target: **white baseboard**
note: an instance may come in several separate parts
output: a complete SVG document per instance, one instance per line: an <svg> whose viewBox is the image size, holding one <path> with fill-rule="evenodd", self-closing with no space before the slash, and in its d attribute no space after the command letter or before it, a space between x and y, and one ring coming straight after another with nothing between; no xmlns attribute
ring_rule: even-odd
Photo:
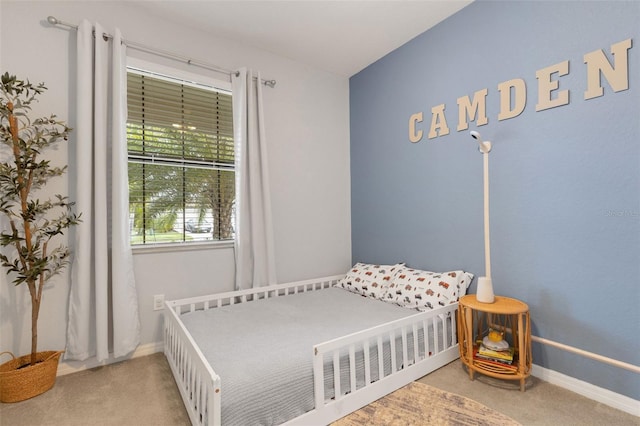
<svg viewBox="0 0 640 426"><path fill-rule="evenodd" d="M134 352L127 356L116 358L110 358L106 360L98 362L95 357L93 357L83 361L61 360L58 367L57 376L61 376L89 369L107 365L123 361L130 359L149 355L163 351L163 342L156 342L139 346Z"/></svg>
<svg viewBox="0 0 640 426"><path fill-rule="evenodd" d="M537 377L545 381L576 393L596 401L636 416L640 416L640 401L634 399L611 391L549 369L534 364L532 367L532 375Z"/></svg>

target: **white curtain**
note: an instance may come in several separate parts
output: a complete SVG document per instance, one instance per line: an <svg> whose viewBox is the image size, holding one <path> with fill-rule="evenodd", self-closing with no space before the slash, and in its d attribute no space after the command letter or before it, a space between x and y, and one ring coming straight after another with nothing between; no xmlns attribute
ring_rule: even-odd
<svg viewBox="0 0 640 426"><path fill-rule="evenodd" d="M94 356L100 361L109 358L110 346L114 357L124 356L133 351L139 344L140 326L129 234L128 190L126 141L126 54L120 33L117 29L112 40L105 40L103 28L98 24L93 25L85 20L79 26L77 36L77 117L75 126L77 183L76 208L82 215L82 223L76 228L73 264L71 270L71 284L65 358L81 360Z"/></svg>
<svg viewBox="0 0 640 426"><path fill-rule="evenodd" d="M267 161L267 150L264 121L261 78L259 74L243 68L232 76L234 137L236 149L236 217L235 240L235 285L237 290L276 284L276 279L273 236Z"/></svg>

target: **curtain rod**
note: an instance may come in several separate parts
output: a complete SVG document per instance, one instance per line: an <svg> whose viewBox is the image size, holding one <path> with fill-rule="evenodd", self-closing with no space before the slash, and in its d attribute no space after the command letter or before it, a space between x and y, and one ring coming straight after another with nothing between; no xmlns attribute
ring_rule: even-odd
<svg viewBox="0 0 640 426"><path fill-rule="evenodd" d="M138 43L123 39L123 43L128 47L140 51L153 54L201 68L231 76L232 74L239 75L239 71L232 71L209 64L203 62L195 61L189 58L170 52L161 50L143 45ZM47 22L54 26L60 26L76 30L78 30L78 26L59 20L53 16L47 16ZM262 79L261 83L271 88L274 88L276 84L276 80L268 80ZM106 39L113 39L112 34L104 33L101 35Z"/></svg>

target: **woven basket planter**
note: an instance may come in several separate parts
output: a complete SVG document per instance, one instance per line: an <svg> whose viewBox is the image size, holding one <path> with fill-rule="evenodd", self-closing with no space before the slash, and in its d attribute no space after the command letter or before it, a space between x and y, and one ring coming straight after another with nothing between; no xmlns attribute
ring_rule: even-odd
<svg viewBox="0 0 640 426"><path fill-rule="evenodd" d="M31 358L30 354L16 358L11 352L3 352L1 355L6 353L11 355L13 359L0 365L0 402L16 402L25 400L41 394L52 388L55 383L59 358L64 351L44 351L36 353L37 363L32 366L28 365Z"/></svg>

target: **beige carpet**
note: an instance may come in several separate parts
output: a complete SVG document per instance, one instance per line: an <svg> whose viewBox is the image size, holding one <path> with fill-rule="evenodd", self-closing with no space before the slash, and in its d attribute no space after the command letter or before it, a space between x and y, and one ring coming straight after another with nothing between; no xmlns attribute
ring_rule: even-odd
<svg viewBox="0 0 640 426"><path fill-rule="evenodd" d="M334 426L389 425L407 426L414 425L502 425L520 425L515 420L468 398L441 390L419 382L414 382L333 423Z"/></svg>
<svg viewBox="0 0 640 426"><path fill-rule="evenodd" d="M0 403L0 426L191 426L190 422L168 364L162 352L151 355L59 377L53 389L44 394L26 401L8 404ZM614 425L619 426L640 426L640 418L532 377L528 379L526 392L519 392L517 383L493 384L495 380L479 374L473 382L459 359L419 379L425 384L469 398L505 414L527 426L547 426L554 425L589 426ZM420 426L429 425L427 403L417 403L409 407L411 411L421 410ZM482 425L482 417L474 418L472 425ZM409 421L400 421L395 424L409 425Z"/></svg>

